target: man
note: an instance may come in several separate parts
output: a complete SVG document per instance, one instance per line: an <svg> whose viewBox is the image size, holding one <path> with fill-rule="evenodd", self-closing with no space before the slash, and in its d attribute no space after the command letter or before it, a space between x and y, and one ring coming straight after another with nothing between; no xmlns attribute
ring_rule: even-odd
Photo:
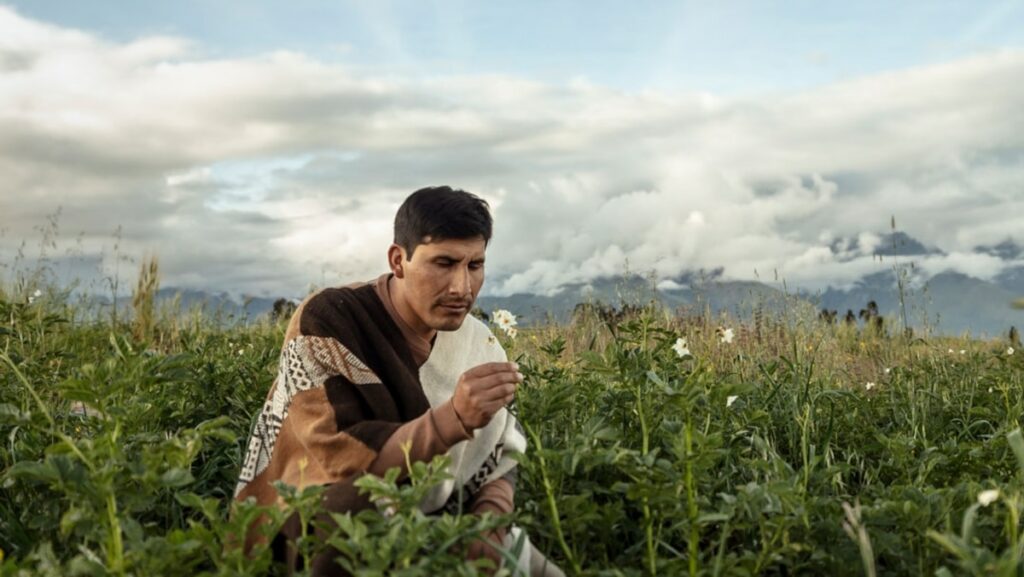
<svg viewBox="0 0 1024 577"><path fill-rule="evenodd" d="M484 281L484 257L493 227L487 203L470 193L445 187L424 188L407 197L395 217L394 241L387 253L390 271L371 282L322 290L307 298L292 316L285 337L278 374L252 434L236 492L236 499L254 498L263 505L278 502L271 483L277 479L294 486L329 485L324 506L331 511L353 511L370 506L351 483L364 472L381 475L393 466L407 473L402 443L411 442L410 461L426 461L446 452L451 458L453 479L438 487L421 506L426 512L458 510L460 504L473 514L512 512L516 461L508 455L525 451L526 442L516 421L505 409L523 378L484 324L468 315ZM497 562L500 556L489 544L476 542L470 549L471 557L485 555ZM521 563L545 566L543 554L526 547ZM312 567L314 574L333 574L337 567L330 559L320 560ZM508 536L499 530L488 537L493 545L508 545ZM547 563L547 575L561 572Z"/></svg>

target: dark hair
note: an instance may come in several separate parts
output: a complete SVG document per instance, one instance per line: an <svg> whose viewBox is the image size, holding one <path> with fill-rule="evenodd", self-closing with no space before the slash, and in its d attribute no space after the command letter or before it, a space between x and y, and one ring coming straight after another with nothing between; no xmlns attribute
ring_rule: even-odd
<svg viewBox="0 0 1024 577"><path fill-rule="evenodd" d="M416 247L422 243L450 239L466 239L481 236L487 244L492 236L492 220L487 202L471 193L445 186L423 188L412 193L399 208L395 217L394 232L394 243L406 249L407 260L411 258Z"/></svg>

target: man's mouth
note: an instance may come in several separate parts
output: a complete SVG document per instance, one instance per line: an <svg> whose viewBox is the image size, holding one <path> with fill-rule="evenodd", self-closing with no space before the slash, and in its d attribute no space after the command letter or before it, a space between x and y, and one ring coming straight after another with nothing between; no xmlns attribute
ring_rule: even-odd
<svg viewBox="0 0 1024 577"><path fill-rule="evenodd" d="M447 310L454 312L460 312L465 311L469 309L469 303L441 303L441 307Z"/></svg>

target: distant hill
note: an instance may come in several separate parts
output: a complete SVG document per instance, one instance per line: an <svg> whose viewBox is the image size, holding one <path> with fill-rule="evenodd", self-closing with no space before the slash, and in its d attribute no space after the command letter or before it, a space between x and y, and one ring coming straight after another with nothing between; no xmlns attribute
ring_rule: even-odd
<svg viewBox="0 0 1024 577"><path fill-rule="evenodd" d="M561 322L569 318L576 303L592 301L615 305L655 300L670 308L717 314L725 312L747 321L756 305L767 311L779 311L786 306L834 310L840 318L849 310L856 315L870 301L875 301L882 315L898 321L901 314L900 293L895 270L890 268L863 277L850 288L830 288L816 293L795 289L788 299L780 290L759 282L722 280L718 268L706 277L691 272L659 282L657 290L643 277L599 279L585 286L571 284L555 296L520 294L504 297L482 297L478 303L486 311L502 307L524 316L525 322L536 322L548 317ZM1007 260L1007 267L990 282L953 271L944 271L925 280L919 271L905 267L916 256L942 256L944 251L926 245L901 231L880 235L870 254L885 257L902 257L905 272L904 301L908 324L919 331L926 326L937 334L958 335L966 332L978 337L1006 335L1010 326L1024 327L1024 312L1012 309L1009 303L1024 294L1024 249L1011 239L989 246L978 246L974 251ZM856 237L834 240L829 246L836 255L865 255Z"/></svg>
<svg viewBox="0 0 1024 577"><path fill-rule="evenodd" d="M910 325L919 328L927 324L940 334L957 335L968 332L976 336L1005 334L1011 325L1024 326L1024 315L1016 315L1009 305L1015 294L996 284L951 271L934 275L921 289L911 289L906 299L907 317ZM882 315L896 318L900 313L899 291L895 281L895 273L890 271L867 276L853 288L846 290L829 289L821 295L821 306L838 312L841 318L848 309L857 314L869 300L875 300ZM1014 321L1013 316L1021 317Z"/></svg>
<svg viewBox="0 0 1024 577"><path fill-rule="evenodd" d="M1000 258L1004 260L1018 260L1024 258L1024 249L1010 238L995 245L987 246L980 246L975 249L978 252L992 255Z"/></svg>
<svg viewBox="0 0 1024 577"><path fill-rule="evenodd" d="M856 315L871 300L875 300L881 314L897 322L900 315L900 298L893 271L870 274L852 288L846 290L830 288L822 293L814 294L798 291L788 297L780 291L762 283L747 281L714 281L703 287L656 291L652 289L624 294L622 290L610 290L611 286L629 286L643 280L606 279L593 290L566 290L554 297L529 294L519 294L506 297L481 297L477 303L486 312L501 308L520 314L526 324L550 319L560 322L568 320L577 302L597 302L619 306L625 303L642 303L654 300L674 310L710 313L713 317L723 312L748 321L758 304L765 311L779 312L785 307L819 310L823 308L836 311L840 319L849 309ZM935 334L957 335L967 332L977 337L1005 335L1011 325L1024 328L1024 312L1011 309L1009 303L1022 292L1013 291L994 283L950 271L933 276L922 288L906 290L905 299L908 323L919 332L927 325Z"/></svg>
<svg viewBox="0 0 1024 577"><path fill-rule="evenodd" d="M785 306L785 294L762 283L750 281L705 280L684 285L674 280L659 289L648 279L637 275L599 278L586 285L573 285L566 287L554 297L524 293L504 297L484 296L478 299L478 304L486 313L495 309L507 309L519 315L526 324L546 321L565 322L569 320L576 305L580 303L599 303L620 307L626 304L644 304L654 301L672 310L687 314L710 313L713 317L724 313L744 319L750 318L755 308L759 306L766 311L782 311Z"/></svg>
<svg viewBox="0 0 1024 577"><path fill-rule="evenodd" d="M167 287L158 290L155 301L158 309L165 309L176 305L181 314L187 314L197 309L207 316L217 318L224 324L250 321L269 315L277 298L261 297L249 297L237 298L226 292L209 292L195 289ZM96 313L103 310L109 312L113 300L107 295L82 296L86 305ZM128 311L131 307L131 296L119 296L117 304L118 311Z"/></svg>
<svg viewBox="0 0 1024 577"><path fill-rule="evenodd" d="M194 307L200 307L211 313L218 311L237 318L255 318L269 313L272 309L275 298L261 297L243 297L240 301L226 292L216 293L208 293L196 290L169 288L163 288L158 291L158 301L167 301L179 298L183 310L188 310Z"/></svg>
<svg viewBox="0 0 1024 577"><path fill-rule="evenodd" d="M607 304L618 307L624 304L641 304L654 301L683 314L727 314L747 321L756 307L768 312L802 309L803 314L814 314L822 308L836 311L840 319L849 309L856 315L871 299L876 302L882 315L897 320L900 314L900 298L895 271L890 268L866 275L848 289L831 287L814 293L793 288L787 296L780 289L761 282L724 279L722 267L707 271L683 271L673 277L654 280L637 275L597 278L588 283L569 284L552 294L523 293L506 296L484 295L476 303L486 312L504 308L518 315L522 324L568 321L577 304L587 302ZM919 270L907 270L909 287L904 290L908 323L919 331L926 325L939 334L957 335L967 332L975 336L1004 336L1012 324L1024 330L1024 311L1011 309L1009 302L1024 295L1024 249L1011 238L997 244L975 247L975 253L990 255L1006 261L1006 268L990 281L976 278L955 271L945 271L925 279ZM252 320L269 314L276 298L266 297L238 298L225 293L186 289L164 288L159 291L158 302L167 302L179 295L181 308L201 307L209 314L218 314L226 322ZM905 266L915 256L943 255L942 251L926 245L901 231L878 236L870 254L886 257L898 256ZM838 257L866 254L856 238L834 240L829 246ZM297 302L302 295L285 295Z"/></svg>
<svg viewBox="0 0 1024 577"><path fill-rule="evenodd" d="M883 256L942 255L942 251L933 247L928 247L919 241L900 231L896 231L880 235L879 243L871 250L872 254ZM841 254L859 255L865 252L858 237L836 239L830 243L830 248L834 254Z"/></svg>

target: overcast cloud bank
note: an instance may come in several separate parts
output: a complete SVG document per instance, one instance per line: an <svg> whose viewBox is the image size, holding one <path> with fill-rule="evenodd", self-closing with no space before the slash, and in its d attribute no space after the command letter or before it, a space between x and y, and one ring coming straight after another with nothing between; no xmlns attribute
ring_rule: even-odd
<svg viewBox="0 0 1024 577"><path fill-rule="evenodd" d="M108 274L115 265L110 249L115 228L122 226L121 252L137 255L153 250L160 255L165 285L272 295L299 295L308 284L371 278L383 270L394 210L407 194L423 185L448 184L478 193L493 205L497 232L488 256L488 293L543 292L625 271L651 271L668 280L684 271L722 267L725 279L781 278L808 290L846 285L889 266L871 255L892 214L901 230L944 253L920 259L928 274L951 270L989 279L1011 263L971 249L1024 235L1024 51L1012 50L862 78L799 92L726 99L713 94L622 92L577 79L557 86L504 76L442 77L413 80L372 75L289 51L227 60L211 58L186 38L148 37L124 44L25 18L0 6L0 260L9 263L22 240L34 238L46 215L61 207L60 227ZM853 251L831 250L833 243L859 238Z"/></svg>

